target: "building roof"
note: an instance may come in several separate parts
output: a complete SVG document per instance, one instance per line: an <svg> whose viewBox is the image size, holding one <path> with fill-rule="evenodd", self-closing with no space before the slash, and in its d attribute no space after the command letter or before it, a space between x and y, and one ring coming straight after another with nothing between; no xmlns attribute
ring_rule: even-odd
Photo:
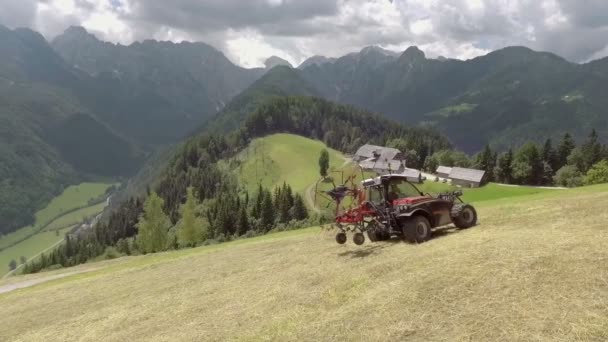
<svg viewBox="0 0 608 342"><path fill-rule="evenodd" d="M409 178L419 178L421 174L422 173L418 170L409 168L405 168L402 173L404 175Z"/></svg>
<svg viewBox="0 0 608 342"><path fill-rule="evenodd" d="M482 170L470 169L467 168L453 167L449 175L449 178L453 179L469 181L479 183L480 184L486 171Z"/></svg>
<svg viewBox="0 0 608 342"><path fill-rule="evenodd" d="M452 167L445 166L441 166L441 165L437 167L436 172L437 173L450 174L451 170L452 172Z"/></svg>
<svg viewBox="0 0 608 342"><path fill-rule="evenodd" d="M355 154L356 155L361 157L370 158L374 157L374 152L378 151L378 150L382 149L382 147L377 145L365 144L358 149Z"/></svg>
<svg viewBox="0 0 608 342"><path fill-rule="evenodd" d="M362 169L373 170L379 173L388 172L394 172L399 171L402 166L401 161L397 160L387 160L389 161L381 160L376 160L373 158L369 158L359 163Z"/></svg>
<svg viewBox="0 0 608 342"><path fill-rule="evenodd" d="M396 159L401 152L400 150L394 148L378 146L377 145L365 144L358 149L355 155L361 158L377 158L380 160L391 160Z"/></svg>

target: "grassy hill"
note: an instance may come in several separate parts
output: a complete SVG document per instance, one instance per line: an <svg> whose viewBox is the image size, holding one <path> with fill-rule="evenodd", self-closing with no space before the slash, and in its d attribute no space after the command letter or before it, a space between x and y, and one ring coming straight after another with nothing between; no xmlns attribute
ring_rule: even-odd
<svg viewBox="0 0 608 342"><path fill-rule="evenodd" d="M13 278L0 282L0 286L68 272L90 271L0 295L0 312L7 328L0 332L1 340L128 340L409 340L605 340L608 336L608 268L606 264L608 235L604 224L608 216L603 208L608 198L608 185L598 186L478 202L480 225L469 230L440 232L428 243L416 245L395 241L357 246L351 243L341 246L335 244L332 233L323 233L317 228L275 234L225 244L153 255L132 257L80 266L72 269Z"/></svg>
<svg viewBox="0 0 608 342"><path fill-rule="evenodd" d="M253 140L248 147L235 158L240 161L236 171L239 181L251 194L256 191L259 183L268 188L282 185L284 181L291 185L292 189L296 192L303 194L306 188L320 179L318 161L321 150L328 147L322 142L291 134L275 134ZM342 153L328 148L330 155L330 169L337 169L344 165L345 159Z"/></svg>
<svg viewBox="0 0 608 342"><path fill-rule="evenodd" d="M233 159L223 165L226 171L235 173L242 187L251 194L256 192L259 184L266 188L273 188L286 182L291 185L294 191L303 195L309 207L314 204L314 186L320 177L318 171L318 159L320 151L327 147L322 142L296 135L281 133L255 139L240 153ZM550 192L557 190L519 186L504 186L491 183L481 188L471 189L463 189L465 201L475 202ZM332 149L328 149L330 153L330 174L335 180L336 184L340 183L343 176L346 180L354 171L357 175L356 182L361 181L360 171L348 158L338 151ZM417 186L421 191L432 194L460 189L448 184L427 181ZM323 210L327 206L328 200L317 195L316 202L317 209ZM332 186L331 182L319 183L318 190L329 190ZM364 172L365 177L374 177L375 174ZM332 211L334 206L332 202L327 211Z"/></svg>

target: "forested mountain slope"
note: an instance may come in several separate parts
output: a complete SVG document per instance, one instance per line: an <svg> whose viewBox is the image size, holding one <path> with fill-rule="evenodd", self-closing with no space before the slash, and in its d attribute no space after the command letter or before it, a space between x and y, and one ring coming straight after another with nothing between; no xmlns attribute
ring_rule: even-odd
<svg viewBox="0 0 608 342"><path fill-rule="evenodd" d="M159 176L148 183L148 192L142 196L135 196L122 202L110 212L106 221L42 259L25 269L33 272L57 263L67 266L83 262L102 253L109 245L122 249L132 243L141 226L141 214L144 209L144 201L151 199L167 216L167 221L163 223L163 237L169 232L162 247L156 251L174 247L170 239L175 239L183 213L184 200L193 196L199 204L206 238L222 241L246 234L259 234L267 232L278 224L290 224L292 219L299 220L306 219L307 215L302 212L304 205L299 193L304 185L294 183L294 189L287 183L278 188L264 188L261 183L255 192L250 192L255 186L239 181L238 161L233 158L250 144L253 139L276 133L290 133L318 140L336 150L352 153L363 143L389 144L392 140L398 140L408 148L421 151L420 157L425 160L424 153L450 148L449 141L432 129L408 127L350 106L340 105L318 98L293 96L272 98L262 104L244 120L240 128L229 134L212 134L204 133L191 137L168 158L164 169ZM310 165L306 174L311 174L310 170L317 169L317 165ZM286 201L286 193L297 195ZM290 203L286 207L280 203Z"/></svg>
<svg viewBox="0 0 608 342"><path fill-rule="evenodd" d="M0 233L6 233L33 222L33 213L68 185L87 175L108 176L112 177L129 175L135 171L143 158L137 148L99 120L71 91L87 81L87 76L72 69L53 51L41 35L26 29L10 30L0 25Z"/></svg>
<svg viewBox="0 0 608 342"><path fill-rule="evenodd" d="M538 52L522 47L509 47L466 61L450 59L428 59L417 47L410 47L397 58L380 57L362 53L343 57L331 63L313 64L303 68L303 76L327 98L342 103L350 103L382 113L399 120L409 122L425 122L435 125L448 135L456 146L469 152L476 152L489 142L501 148L520 144L529 139L556 138L568 131L580 140L594 126L601 136L607 136L608 130L607 99L601 93L608 85L607 73L608 65L600 60L586 65L573 64L551 53ZM539 131L545 132L542 137L537 136Z"/></svg>

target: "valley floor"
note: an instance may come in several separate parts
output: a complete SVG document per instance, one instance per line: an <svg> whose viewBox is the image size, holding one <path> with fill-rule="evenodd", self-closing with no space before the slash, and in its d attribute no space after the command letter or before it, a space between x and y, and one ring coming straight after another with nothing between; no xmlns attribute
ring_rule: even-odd
<svg viewBox="0 0 608 342"><path fill-rule="evenodd" d="M434 240L418 245L395 241L355 246L350 242L343 246L335 245L333 234L314 228L276 234L214 246L106 261L53 272L11 278L0 282L0 286L83 270L90 272L75 274L0 295L0 341L141 340L169 341L272 340L421 340L505 340L514 341L535 340L560 341L608 339L608 239L607 219L608 185L580 189L548 192L479 203L480 226L462 231L450 229L436 232Z"/></svg>

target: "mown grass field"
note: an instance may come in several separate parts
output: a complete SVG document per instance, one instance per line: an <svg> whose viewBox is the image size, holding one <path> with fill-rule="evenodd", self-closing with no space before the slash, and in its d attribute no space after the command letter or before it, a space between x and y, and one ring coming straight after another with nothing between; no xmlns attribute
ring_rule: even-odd
<svg viewBox="0 0 608 342"><path fill-rule="evenodd" d="M265 187L270 188L282 185L285 180L296 193L303 194L306 188L320 179L318 161L321 150L327 147L321 142L290 134L275 134L263 138L255 139L248 148L241 152L237 158L243 161L236 171L240 182L250 193L255 193L260 183ZM340 168L346 161L341 153L332 149L328 149L330 157L330 168Z"/></svg>
<svg viewBox="0 0 608 342"><path fill-rule="evenodd" d="M36 221L34 225L25 227L0 238L0 276L9 270L8 263L15 258L17 262L19 257L24 256L28 258L33 256L57 242L54 230L62 230L64 234L68 227L80 222L83 218L97 214L102 211L106 203L102 202L88 207L89 200L95 199L103 195L108 187L114 183L82 183L78 185L67 187L63 193L53 199L48 206L36 213Z"/></svg>
<svg viewBox="0 0 608 342"><path fill-rule="evenodd" d="M52 272L90 271L0 295L0 340L13 341L149 341L217 341L232 340L325 341L329 340L402 341L604 341L608 339L608 235L607 222L608 184L580 189L557 191L482 201L477 204L481 224L465 231L449 229L437 232L431 241L418 245L395 241L356 246L350 242L342 246L335 244L333 234L314 228L277 234L225 244L145 256L129 257ZM45 273L7 279L0 285L45 277Z"/></svg>

